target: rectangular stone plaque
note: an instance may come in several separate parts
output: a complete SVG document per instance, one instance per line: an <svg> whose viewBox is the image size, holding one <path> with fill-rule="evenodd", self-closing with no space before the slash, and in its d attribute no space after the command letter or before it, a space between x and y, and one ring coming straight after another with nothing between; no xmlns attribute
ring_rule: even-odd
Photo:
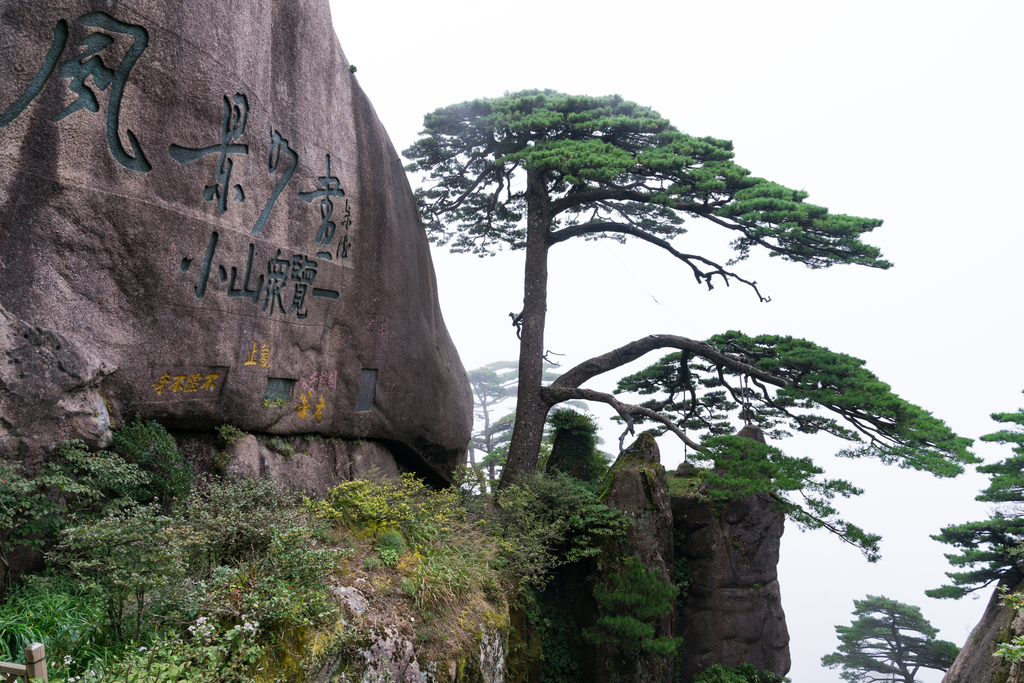
<svg viewBox="0 0 1024 683"><path fill-rule="evenodd" d="M296 380L287 378L268 378L263 399L270 400L282 399L286 401L290 400Z"/></svg>
<svg viewBox="0 0 1024 683"><path fill-rule="evenodd" d="M375 390L375 386L377 373L377 369L368 369L364 368L361 372L359 390L355 408L355 412L371 411Z"/></svg>

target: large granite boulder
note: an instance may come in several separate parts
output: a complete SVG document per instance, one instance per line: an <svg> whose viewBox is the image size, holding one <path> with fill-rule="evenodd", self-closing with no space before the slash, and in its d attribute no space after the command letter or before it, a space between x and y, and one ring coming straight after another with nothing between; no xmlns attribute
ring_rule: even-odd
<svg viewBox="0 0 1024 683"><path fill-rule="evenodd" d="M226 422L250 432L287 435L307 433L384 442L402 464L446 479L470 437L472 400L466 374L442 321L428 248L402 164L338 45L326 0L176 1L0 0L0 241L0 306L4 308L2 336L30 330L36 341L6 342L7 362L27 348L53 348L75 361L52 376L34 377L38 391L2 375L0 456L27 458L76 433L102 444L108 415L116 424L137 414L177 430L207 430ZM96 419L37 432L37 423L55 424L54 391L64 391L71 415L94 413Z"/></svg>

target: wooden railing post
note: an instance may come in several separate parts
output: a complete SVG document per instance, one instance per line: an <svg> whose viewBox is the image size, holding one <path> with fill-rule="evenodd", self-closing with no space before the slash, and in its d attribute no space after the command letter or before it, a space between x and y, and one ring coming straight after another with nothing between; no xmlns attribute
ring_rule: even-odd
<svg viewBox="0 0 1024 683"><path fill-rule="evenodd" d="M39 643L32 643L25 648L26 673L29 679L40 678L44 683L48 683L48 678L45 657L45 652L43 644Z"/></svg>

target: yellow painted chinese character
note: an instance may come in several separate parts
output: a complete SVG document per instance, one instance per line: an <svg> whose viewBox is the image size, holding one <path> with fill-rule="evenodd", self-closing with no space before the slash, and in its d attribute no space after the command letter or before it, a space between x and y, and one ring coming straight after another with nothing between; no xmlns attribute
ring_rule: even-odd
<svg viewBox="0 0 1024 683"><path fill-rule="evenodd" d="M170 388L172 392L176 392L180 389L184 389L187 378L187 375L182 375L178 376L174 376L174 382Z"/></svg>
<svg viewBox="0 0 1024 683"><path fill-rule="evenodd" d="M307 418L309 415L310 406L306 392L301 395L301 403L297 407L297 411L300 418L303 419Z"/></svg>
<svg viewBox="0 0 1024 683"><path fill-rule="evenodd" d="M325 404L322 394L321 394L318 401L314 415L315 419L319 422L322 418Z"/></svg>
<svg viewBox="0 0 1024 683"><path fill-rule="evenodd" d="M245 361L244 365L257 365L256 355L257 353L257 343L254 341L252 351L249 353L247 361Z"/></svg>
<svg viewBox="0 0 1024 683"><path fill-rule="evenodd" d="M270 364L270 355L271 349L268 344L263 344L261 350L259 362L259 366L265 368L269 368Z"/></svg>
<svg viewBox="0 0 1024 683"><path fill-rule="evenodd" d="M205 376L205 381L199 388L200 390L205 389L212 391L216 388L214 382L219 376L219 374L209 374Z"/></svg>
<svg viewBox="0 0 1024 683"><path fill-rule="evenodd" d="M189 376L185 385L183 391L188 392L196 392L203 377L203 375L199 373L195 373Z"/></svg>
<svg viewBox="0 0 1024 683"><path fill-rule="evenodd" d="M169 373L165 372L161 378L157 382L153 384L156 393L161 394L165 387L172 379Z"/></svg>

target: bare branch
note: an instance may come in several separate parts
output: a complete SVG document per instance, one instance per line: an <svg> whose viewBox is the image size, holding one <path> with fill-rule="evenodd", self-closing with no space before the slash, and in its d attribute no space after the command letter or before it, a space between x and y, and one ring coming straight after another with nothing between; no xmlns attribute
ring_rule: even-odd
<svg viewBox="0 0 1024 683"><path fill-rule="evenodd" d="M767 384L779 387L787 387L792 383L785 378L758 369L746 362L737 355L721 351L710 344L676 335L652 335L633 341L612 351L585 361L566 372L553 382L551 389L577 388L591 378L617 368L641 357L651 351L663 348L676 348L704 358L714 364L738 372L746 374Z"/></svg>
<svg viewBox="0 0 1024 683"><path fill-rule="evenodd" d="M620 402L613 395L588 389L556 387L552 386L542 389L542 396L546 402L552 405L570 400L588 400L606 403L616 410L627 423L627 429L620 438L620 451L622 451L625 434L634 434L632 415L641 415L661 423L678 437L688 446L699 451L706 450L687 436L685 432L667 417L647 408Z"/></svg>
<svg viewBox="0 0 1024 683"><path fill-rule="evenodd" d="M589 234L610 233L629 235L658 246L684 262L690 267L698 283L706 284L709 290L713 289L712 278L719 275L728 287L730 278L752 287L761 302L769 302L771 298L761 295L756 282L747 280L702 256L682 253L673 247L670 242L647 232L639 227L627 224L601 221L571 226L549 233L548 244L553 245L575 237ZM696 265L701 264L710 268L706 272Z"/></svg>

